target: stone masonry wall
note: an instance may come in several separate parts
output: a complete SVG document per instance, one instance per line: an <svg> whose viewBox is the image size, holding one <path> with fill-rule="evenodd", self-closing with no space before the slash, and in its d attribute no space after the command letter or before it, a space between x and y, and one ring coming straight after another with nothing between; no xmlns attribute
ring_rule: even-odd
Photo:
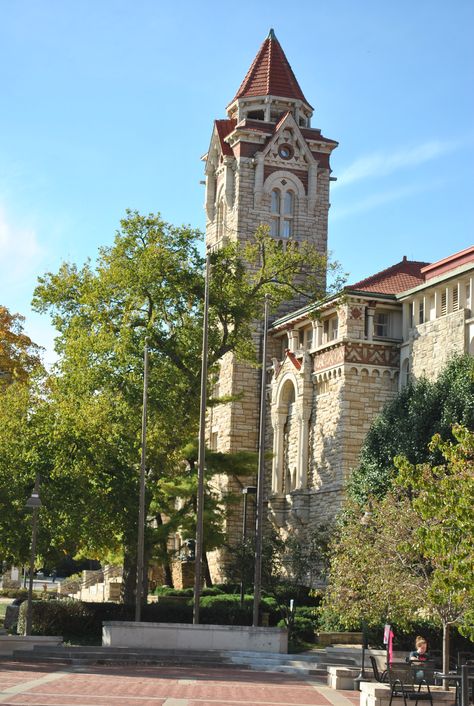
<svg viewBox="0 0 474 706"><path fill-rule="evenodd" d="M411 372L415 379L424 376L431 380L435 380L452 355L465 353L466 347L466 337L465 322L467 313L465 308L455 312L417 326L415 330L415 334L411 342Z"/></svg>

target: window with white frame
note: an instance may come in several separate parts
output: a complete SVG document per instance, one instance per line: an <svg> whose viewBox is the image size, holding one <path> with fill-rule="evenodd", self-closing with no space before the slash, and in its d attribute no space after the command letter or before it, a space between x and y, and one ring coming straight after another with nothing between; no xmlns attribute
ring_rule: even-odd
<svg viewBox="0 0 474 706"><path fill-rule="evenodd" d="M273 237L290 238L293 234L294 195L292 190L287 190L273 189L271 193L271 214L270 233Z"/></svg>
<svg viewBox="0 0 474 706"><path fill-rule="evenodd" d="M376 312L374 315L374 336L382 338L387 338L390 334L390 317L388 313Z"/></svg>
<svg viewBox="0 0 474 706"><path fill-rule="evenodd" d="M424 323L425 319L425 305L423 297L418 303L418 308L419 322L420 324Z"/></svg>
<svg viewBox="0 0 474 706"><path fill-rule="evenodd" d="M323 343L327 343L338 338L338 316L334 316L323 322Z"/></svg>

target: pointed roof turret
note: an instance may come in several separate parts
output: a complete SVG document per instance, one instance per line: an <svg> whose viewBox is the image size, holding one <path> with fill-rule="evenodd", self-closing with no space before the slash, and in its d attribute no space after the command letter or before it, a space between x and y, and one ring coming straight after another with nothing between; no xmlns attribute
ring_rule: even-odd
<svg viewBox="0 0 474 706"><path fill-rule="evenodd" d="M311 107L304 95L276 36L272 28L268 34L236 94L232 102L239 98L246 97L270 95L302 101Z"/></svg>

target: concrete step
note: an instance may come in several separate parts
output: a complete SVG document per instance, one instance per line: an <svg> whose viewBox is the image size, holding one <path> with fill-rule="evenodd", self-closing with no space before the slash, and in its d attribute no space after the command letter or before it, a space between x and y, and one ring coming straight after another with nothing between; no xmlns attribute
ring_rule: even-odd
<svg viewBox="0 0 474 706"><path fill-rule="evenodd" d="M354 667L356 660L352 657L332 653L328 654L325 649L297 654L283 654L264 652L238 651L212 651L140 648L89 646L59 646L35 645L32 650L15 651L11 659L23 662L47 662L55 664L71 664L78 666L90 664L113 665L125 664L167 666L217 667L222 666L229 668L306 675L326 681L328 666L345 666Z"/></svg>
<svg viewBox="0 0 474 706"><path fill-rule="evenodd" d="M31 650L14 651L12 659L23 662L30 661L43 662L85 664L89 663L104 664L144 664L167 665L185 665L216 666L223 665L243 669L247 669L246 665L232 664L226 656L218 651L178 650L157 650L142 648L106 648L89 646L85 647L58 647L48 648L44 646L38 646Z"/></svg>

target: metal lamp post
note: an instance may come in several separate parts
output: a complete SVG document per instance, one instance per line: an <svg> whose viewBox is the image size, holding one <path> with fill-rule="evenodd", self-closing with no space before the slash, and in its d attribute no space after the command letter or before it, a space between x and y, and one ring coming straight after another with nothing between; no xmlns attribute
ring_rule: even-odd
<svg viewBox="0 0 474 706"><path fill-rule="evenodd" d="M208 363L208 334L210 267L210 252L208 249L206 258L203 322L202 357L200 403L199 436L198 455L198 477L197 500L195 569L193 616L193 624L200 624L200 606L202 571L203 547L204 491L205 457L206 407Z"/></svg>
<svg viewBox="0 0 474 706"><path fill-rule="evenodd" d="M256 486L247 486L242 489L243 499L243 510L242 533L242 545L243 553L242 560L244 557L244 552L247 530L247 511L248 495L255 495L257 491ZM245 573L244 561L242 561L241 574L240 601L240 605L243 606L244 600L244 592L245 588L244 583L244 571Z"/></svg>
<svg viewBox="0 0 474 706"><path fill-rule="evenodd" d="M39 510L42 505L39 495L39 487L40 481L39 476L37 474L34 488L32 494L24 506L32 509L32 532L30 557L29 576L26 622L25 627L25 636L31 635L32 623L32 603L33 581L34 570L36 555L36 548Z"/></svg>
<svg viewBox="0 0 474 706"><path fill-rule="evenodd" d="M140 480L139 487L139 508L138 531L136 591L135 614L135 622L141 621L141 609L143 589L144 567L144 550L145 518L146 465L147 404L148 380L148 342L145 338L144 353L144 368L143 391L142 420Z"/></svg>
<svg viewBox="0 0 474 706"><path fill-rule="evenodd" d="M253 622L253 627L258 627L259 621L259 611L261 592L262 564L263 522L264 495L265 435L266 397L266 369L267 347L267 334L269 314L269 295L265 295L265 301L263 332L262 361L260 399L260 409L259 430L258 453L257 496L256 527L255 566L254 591Z"/></svg>
<svg viewBox="0 0 474 706"><path fill-rule="evenodd" d="M355 678L354 682L357 686L360 691L360 683L366 680L367 676L365 670L365 654L368 647L368 643L367 628L365 620L362 620L362 648L361 669L359 675ZM367 527L371 524L373 513L371 504L369 500L368 508L360 520L360 525Z"/></svg>

